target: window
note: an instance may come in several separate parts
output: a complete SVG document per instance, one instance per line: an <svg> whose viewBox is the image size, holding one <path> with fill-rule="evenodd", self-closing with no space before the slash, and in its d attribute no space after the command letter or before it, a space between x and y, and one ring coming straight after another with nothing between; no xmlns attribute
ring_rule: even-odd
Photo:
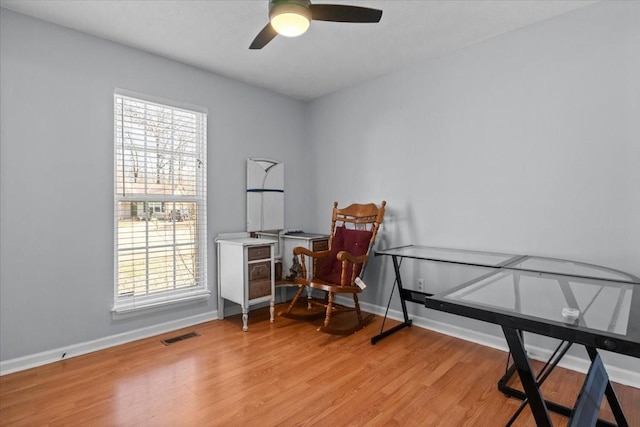
<svg viewBox="0 0 640 427"><path fill-rule="evenodd" d="M114 98L115 189L114 197L115 273L114 312L119 313L171 303L208 297L207 279L206 198L206 113L168 105L116 92Z"/></svg>

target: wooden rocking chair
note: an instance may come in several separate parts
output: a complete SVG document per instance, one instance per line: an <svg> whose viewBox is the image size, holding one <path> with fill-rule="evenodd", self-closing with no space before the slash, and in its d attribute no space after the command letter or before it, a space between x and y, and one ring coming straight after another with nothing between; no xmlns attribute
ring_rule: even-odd
<svg viewBox="0 0 640 427"><path fill-rule="evenodd" d="M338 202L334 203L328 250L315 252L303 247L297 247L293 249L294 256L299 258L302 269L300 276L293 280L299 287L287 310L280 316L301 320L310 320L325 317L323 325L317 330L332 334L347 335L365 327L357 296L363 290L355 283L369 259L369 253L383 219L386 201L382 201L380 209L374 203L364 204L352 204L344 208L338 208ZM332 314L356 311L357 324L349 328L336 328L331 326ZM337 305L334 300L336 294L352 294L354 307ZM304 291L309 288L309 293L306 308L302 308L297 304ZM325 292L325 299L311 298L311 289L319 289ZM312 275L307 274L307 257L311 262ZM317 306L323 307L324 311L312 310Z"/></svg>

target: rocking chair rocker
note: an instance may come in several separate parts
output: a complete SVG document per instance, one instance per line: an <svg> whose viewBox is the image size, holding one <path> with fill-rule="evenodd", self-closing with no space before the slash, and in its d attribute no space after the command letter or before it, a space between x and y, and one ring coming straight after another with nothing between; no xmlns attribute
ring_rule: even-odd
<svg viewBox="0 0 640 427"><path fill-rule="evenodd" d="M332 334L347 335L365 327L357 295L363 291L356 283L369 258L369 253L383 219L386 201L383 201L379 209L374 203L364 204L352 204L344 208L338 208L338 202L334 203L328 250L315 252L303 247L297 247L293 249L294 256L299 257L302 273L293 280L298 285L298 289L286 311L279 314L284 317L300 320L313 320L324 316L324 324L317 330ZM336 328L332 326L332 316L343 312L355 312L357 317L357 325L347 328ZM353 298L353 307L335 304L335 294L351 294ZM297 304L305 289L309 289L309 296L305 309ZM311 298L311 289L318 289L325 292L325 299ZM309 260L312 274L308 276L307 259ZM324 311L312 310L317 306L323 307Z"/></svg>

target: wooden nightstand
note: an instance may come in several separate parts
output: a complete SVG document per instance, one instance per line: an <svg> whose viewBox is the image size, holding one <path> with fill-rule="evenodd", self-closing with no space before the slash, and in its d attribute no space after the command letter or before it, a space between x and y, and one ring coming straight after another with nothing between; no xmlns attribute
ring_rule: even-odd
<svg viewBox="0 0 640 427"><path fill-rule="evenodd" d="M243 331L248 331L248 314L250 306L261 303L270 302L270 321L274 322L275 269L274 262L275 242L270 240L256 238L244 237L245 232L226 235L221 235L216 240L217 245L218 277L218 311L220 319L224 318L224 299L240 304L242 311Z"/></svg>

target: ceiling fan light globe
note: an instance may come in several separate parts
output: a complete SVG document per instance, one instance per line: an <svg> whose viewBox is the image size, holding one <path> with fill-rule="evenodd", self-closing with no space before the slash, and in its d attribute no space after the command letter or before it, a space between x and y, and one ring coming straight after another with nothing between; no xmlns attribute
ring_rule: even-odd
<svg viewBox="0 0 640 427"><path fill-rule="evenodd" d="M275 4L270 11L270 21L271 25L280 35L288 37L296 37L306 32L310 25L311 15L308 8L297 4Z"/></svg>

